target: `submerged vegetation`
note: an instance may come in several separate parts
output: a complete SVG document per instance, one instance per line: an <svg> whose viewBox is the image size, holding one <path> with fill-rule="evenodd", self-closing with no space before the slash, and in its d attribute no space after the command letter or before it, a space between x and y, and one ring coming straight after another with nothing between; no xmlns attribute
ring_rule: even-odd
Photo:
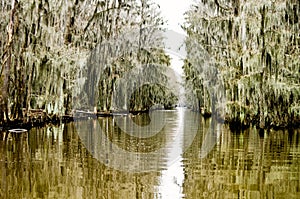
<svg viewBox="0 0 300 199"><path fill-rule="evenodd" d="M186 42L188 54L184 66L186 78L186 87L191 88L187 98L191 107L204 113L214 113L224 118L229 122L247 125L254 123L261 128L270 127L284 127L296 125L300 120L300 50L299 46L300 40L300 14L300 3L296 0L289 1L285 0L275 1L262 0L258 1L254 0L247 1L237 0L226 1L222 0L201 0L187 12L187 18L185 29L188 35Z"/></svg>

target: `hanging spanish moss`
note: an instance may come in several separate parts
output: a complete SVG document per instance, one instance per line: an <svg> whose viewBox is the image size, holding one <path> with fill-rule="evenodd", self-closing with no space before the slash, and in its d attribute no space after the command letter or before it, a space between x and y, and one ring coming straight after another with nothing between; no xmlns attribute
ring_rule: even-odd
<svg viewBox="0 0 300 199"><path fill-rule="evenodd" d="M164 54L162 39L152 34L154 30L159 30L163 23L156 5L147 0L109 0L105 1L91 0L80 1L76 0L59 1L55 0L30 0L26 1L10 0L2 0L0 4L0 57L0 90L0 123L13 122L39 122L58 119L67 116L71 116L79 103L81 108L90 109L90 104L97 108L97 111L112 111L112 93L115 81L125 72L135 67L140 63L145 64L159 61L167 67L170 59ZM139 30L140 34L134 41L121 41L122 46L115 45L104 45L111 41L132 30ZM155 49L144 53L142 47L153 41L157 41L149 47L156 45ZM137 45L134 51L125 50L126 44L130 49L130 45ZM136 110L142 110L141 103L136 101ZM90 63L95 60L102 63L96 65ZM156 55L163 58L157 61Z"/></svg>
<svg viewBox="0 0 300 199"><path fill-rule="evenodd" d="M225 112L223 116L228 122L246 125L253 123L262 128L269 127L282 127L293 126L300 122L300 67L299 44L300 40L299 29L300 23L299 19L300 5L299 1L270 1L266 0L250 1L234 0L230 1L218 0L200 0L186 13L187 21L185 28L188 35L186 42L188 56L185 62L184 67L187 88L193 88L189 93L187 98L191 107L204 113L212 113L212 101L216 108L224 107ZM216 93L212 94L211 89L205 82L207 78L204 74L208 68L216 68L214 87L218 88ZM223 95L227 97L225 105L218 97ZM209 55L203 58L202 54Z"/></svg>
<svg viewBox="0 0 300 199"><path fill-rule="evenodd" d="M130 5L133 13L125 13L121 12L115 16L126 16L130 23L130 26L120 30L115 36L106 38L100 42L93 50L90 55L84 71L78 79L84 79L85 81L79 83L79 88L82 88L80 94L80 99L75 99L78 108L82 108L86 111L96 111L97 113L108 114L114 112L122 112L126 111L133 112L141 112L148 111L154 104L161 104L165 108L173 107L177 103L177 98L170 90L157 85L144 85L146 78L150 83L154 79L162 85L166 86L169 82L164 70L170 66L170 58L164 53L163 32L161 26L164 22L156 10L157 6L149 1L141 1L141 5L134 2ZM139 14L135 13L136 9Z"/></svg>

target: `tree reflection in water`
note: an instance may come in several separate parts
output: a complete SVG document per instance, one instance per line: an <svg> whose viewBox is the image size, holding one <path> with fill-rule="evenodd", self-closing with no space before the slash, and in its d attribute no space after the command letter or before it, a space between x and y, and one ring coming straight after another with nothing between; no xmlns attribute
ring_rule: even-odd
<svg viewBox="0 0 300 199"><path fill-rule="evenodd" d="M299 198L300 182L300 148L299 144L300 138L299 130L290 132L286 131L273 131L261 133L252 128L240 133L232 133L227 126L220 126L220 138L218 143L205 158L200 158L202 142L210 125L210 120L200 119L201 126L195 139L191 146L173 166L162 165L159 171L144 173L133 173L115 170L106 166L92 157L83 145L73 123L57 126L50 126L42 128L33 128L28 133L9 136L4 141L1 133L0 150L0 198L129 198L163 198L163 190L178 192L178 197L194 198ZM129 146L124 137L118 136L118 132L111 132L111 139L118 142L122 146ZM180 117L176 119L179 125ZM173 186L179 186L174 191ZM167 181L171 183L163 184Z"/></svg>

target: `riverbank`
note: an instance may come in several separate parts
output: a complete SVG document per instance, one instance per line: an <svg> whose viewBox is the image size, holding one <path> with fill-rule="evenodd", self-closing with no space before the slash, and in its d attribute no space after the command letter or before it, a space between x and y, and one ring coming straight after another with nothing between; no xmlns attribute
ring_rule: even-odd
<svg viewBox="0 0 300 199"><path fill-rule="evenodd" d="M0 131L4 131L17 128L30 129L33 127L43 127L49 124L55 125L59 125L63 123L67 123L80 120L85 120L94 119L99 117L103 117L124 116L129 115L148 114L151 110L144 111L140 111L122 112L123 111L115 112L100 112L94 113L94 112L78 110L75 114L70 115L56 116L50 116L41 110L32 110L32 111L28 118L24 118L23 120L16 120L7 122L0 125ZM300 128L300 118L293 120L281 125L276 125L271 121L267 120L264 128L260 128L259 116L254 117L251 121L248 115L245 120L242 121L238 119L223 118L217 114L213 114L209 112L203 112L190 109L192 112L196 112L202 115L206 119L214 117L218 123L223 123L229 126L232 131L235 132L241 131L249 128L254 125L257 129L266 130L274 129L275 130L296 129Z"/></svg>
<svg viewBox="0 0 300 199"><path fill-rule="evenodd" d="M57 125L64 123L68 123L73 121L93 119L100 117L126 116L127 115L135 115L148 113L153 110L132 111L126 112L128 111L120 111L96 112L92 112L88 110L76 110L73 114L67 115L57 116L59 115L48 115L44 110L38 109L32 109L34 110L30 110L28 116L20 120L13 120L7 121L1 124L0 125L0 131L3 130L8 130L14 128L22 128L29 129L33 127L42 127L48 124L52 124ZM154 109L157 110L159 109Z"/></svg>
<svg viewBox="0 0 300 199"><path fill-rule="evenodd" d="M231 118L228 114L225 117L220 115L223 115L219 113L214 113L210 112L201 108L200 109L200 110L189 108L191 111L196 112L200 114L206 119L208 119L214 117L215 120L220 123L224 123L224 124L228 125L233 132L240 131L250 128L251 126L263 130L271 130L269 129L278 130L299 129L300 127L300 117L290 116L292 115L287 115L285 119L285 122L281 122L277 123L271 120L270 121L270 116L266 116L265 120L264 125L262 128L260 120L260 115L258 114L256 115L252 114L252 115L248 114L245 116L241 118L242 117L233 117L231 114ZM236 112L236 115L240 116L240 114Z"/></svg>

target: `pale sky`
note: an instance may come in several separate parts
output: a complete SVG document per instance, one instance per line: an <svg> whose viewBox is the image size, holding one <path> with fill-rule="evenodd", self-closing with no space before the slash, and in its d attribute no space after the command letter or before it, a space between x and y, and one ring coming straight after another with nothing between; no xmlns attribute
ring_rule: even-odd
<svg viewBox="0 0 300 199"><path fill-rule="evenodd" d="M156 3L160 5L160 10L161 8L162 15L167 21L167 28L171 30L175 31L182 34L185 34L185 32L181 29L180 24L183 24L184 20L184 13L189 7L192 4L193 0L152 0Z"/></svg>
<svg viewBox="0 0 300 199"><path fill-rule="evenodd" d="M182 57L185 57L185 52L178 51L178 48L184 43L184 39L186 35L185 31L181 28L181 26L184 22L184 13L188 10L189 10L190 5L195 1L193 0L154 0L152 1L160 5L161 14L167 22L168 23L164 26L170 31L168 32L167 30L167 46L166 46L170 51L166 53L169 54L172 58L171 62L172 68L180 75L184 74L183 73L182 68L181 68L183 64ZM178 52L181 56L177 56Z"/></svg>
<svg viewBox="0 0 300 199"><path fill-rule="evenodd" d="M171 57L171 64L173 69L180 77L184 74L182 68L183 63L182 59L185 53L178 50L177 49L184 40L186 33L182 30L180 26L184 21L184 12L188 9L191 4L193 0L152 0L160 5L160 7L162 16L167 20L166 28L170 31L167 31L166 36L168 37L166 46L168 50L167 52ZM181 159L179 159L165 171L163 171L160 183L159 190L163 198L170 199L182 198L183 196L181 187L183 186L184 178L184 173L183 168L181 164ZM179 126L182 126L184 121L181 117ZM176 146L179 151L182 146ZM179 78L179 83L183 80Z"/></svg>

